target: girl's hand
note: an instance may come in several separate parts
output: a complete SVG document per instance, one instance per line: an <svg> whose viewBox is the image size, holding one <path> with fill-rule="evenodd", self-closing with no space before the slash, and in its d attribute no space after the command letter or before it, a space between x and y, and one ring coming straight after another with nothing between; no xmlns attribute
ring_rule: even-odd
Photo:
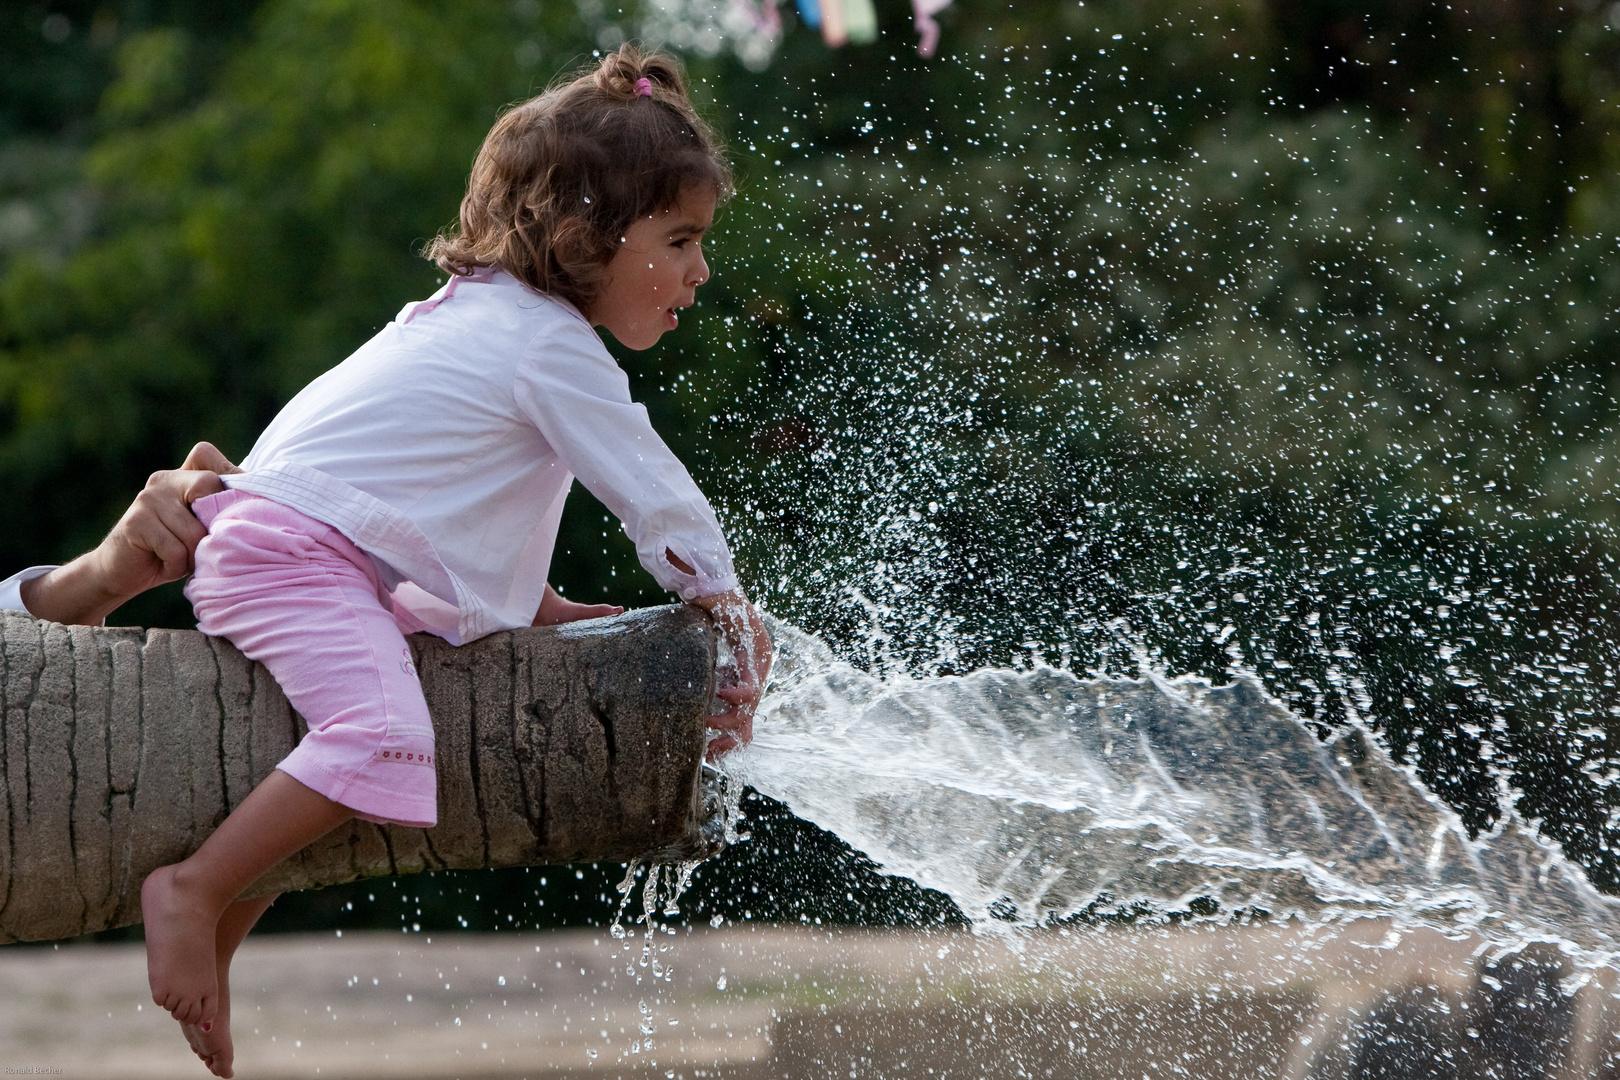
<svg viewBox="0 0 1620 1080"><path fill-rule="evenodd" d="M707 756L712 759L751 740L753 717L767 680L773 657L773 648L763 621L756 610L740 590L694 599L689 602L706 610L723 632L735 659L734 676L729 672L717 688L716 695L728 708L708 717L709 728L722 732L709 743Z"/></svg>
<svg viewBox="0 0 1620 1080"><path fill-rule="evenodd" d="M569 601L560 596L548 583L540 606L532 626L547 626L622 614L624 610L622 606L607 604L588 605Z"/></svg>

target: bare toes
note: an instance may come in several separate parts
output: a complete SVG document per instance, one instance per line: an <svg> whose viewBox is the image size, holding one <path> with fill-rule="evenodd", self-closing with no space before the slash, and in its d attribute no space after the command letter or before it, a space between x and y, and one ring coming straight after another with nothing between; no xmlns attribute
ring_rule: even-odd
<svg viewBox="0 0 1620 1080"><path fill-rule="evenodd" d="M154 1000L184 1026L214 1019L217 1000L214 941L218 915L176 883L173 866L160 868L148 876L142 887L143 917L145 921L149 980Z"/></svg>

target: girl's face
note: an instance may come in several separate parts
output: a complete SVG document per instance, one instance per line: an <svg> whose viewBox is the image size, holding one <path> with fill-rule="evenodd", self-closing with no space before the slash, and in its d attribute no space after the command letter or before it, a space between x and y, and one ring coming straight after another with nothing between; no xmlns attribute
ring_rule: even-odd
<svg viewBox="0 0 1620 1080"><path fill-rule="evenodd" d="M588 315L594 325L605 327L622 345L637 351L651 347L667 331L679 325L677 311L694 303L696 288L707 280L710 272L701 252L701 240L713 221L716 205L715 192L702 186L685 189L675 205L636 220L626 230L621 243L607 266L605 281Z"/></svg>

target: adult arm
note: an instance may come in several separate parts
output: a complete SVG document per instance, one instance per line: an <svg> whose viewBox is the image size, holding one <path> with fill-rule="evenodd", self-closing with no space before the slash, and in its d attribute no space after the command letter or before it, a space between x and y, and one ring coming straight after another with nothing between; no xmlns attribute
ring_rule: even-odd
<svg viewBox="0 0 1620 1080"><path fill-rule="evenodd" d="M21 598L21 589L24 584L59 568L53 565L43 565L29 568L0 581L0 610L15 611L28 611Z"/></svg>
<svg viewBox="0 0 1620 1080"><path fill-rule="evenodd" d="M154 586L177 579L190 572L193 551L206 531L188 508L195 499L224 490L218 475L240 471L210 443L197 443L180 469L155 472L127 511L98 546L69 563L20 582L20 603L34 617L62 623L96 624L128 600Z"/></svg>

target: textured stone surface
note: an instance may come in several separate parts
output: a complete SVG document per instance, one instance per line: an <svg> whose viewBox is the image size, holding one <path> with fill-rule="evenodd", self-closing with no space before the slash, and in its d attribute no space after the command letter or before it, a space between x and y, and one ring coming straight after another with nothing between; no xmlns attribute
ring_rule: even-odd
<svg viewBox="0 0 1620 1080"><path fill-rule="evenodd" d="M353 822L266 873L251 894L319 887L364 877L446 869L693 855L704 847L699 777L705 742L705 715L713 694L715 635L706 615L686 605L566 626L501 633L457 649L426 635L410 640L435 725L438 745L439 825L426 830ZM268 674L225 641L186 631L67 627L0 612L0 942L62 938L140 921L139 887L147 872L189 855L294 745L305 727Z"/></svg>

